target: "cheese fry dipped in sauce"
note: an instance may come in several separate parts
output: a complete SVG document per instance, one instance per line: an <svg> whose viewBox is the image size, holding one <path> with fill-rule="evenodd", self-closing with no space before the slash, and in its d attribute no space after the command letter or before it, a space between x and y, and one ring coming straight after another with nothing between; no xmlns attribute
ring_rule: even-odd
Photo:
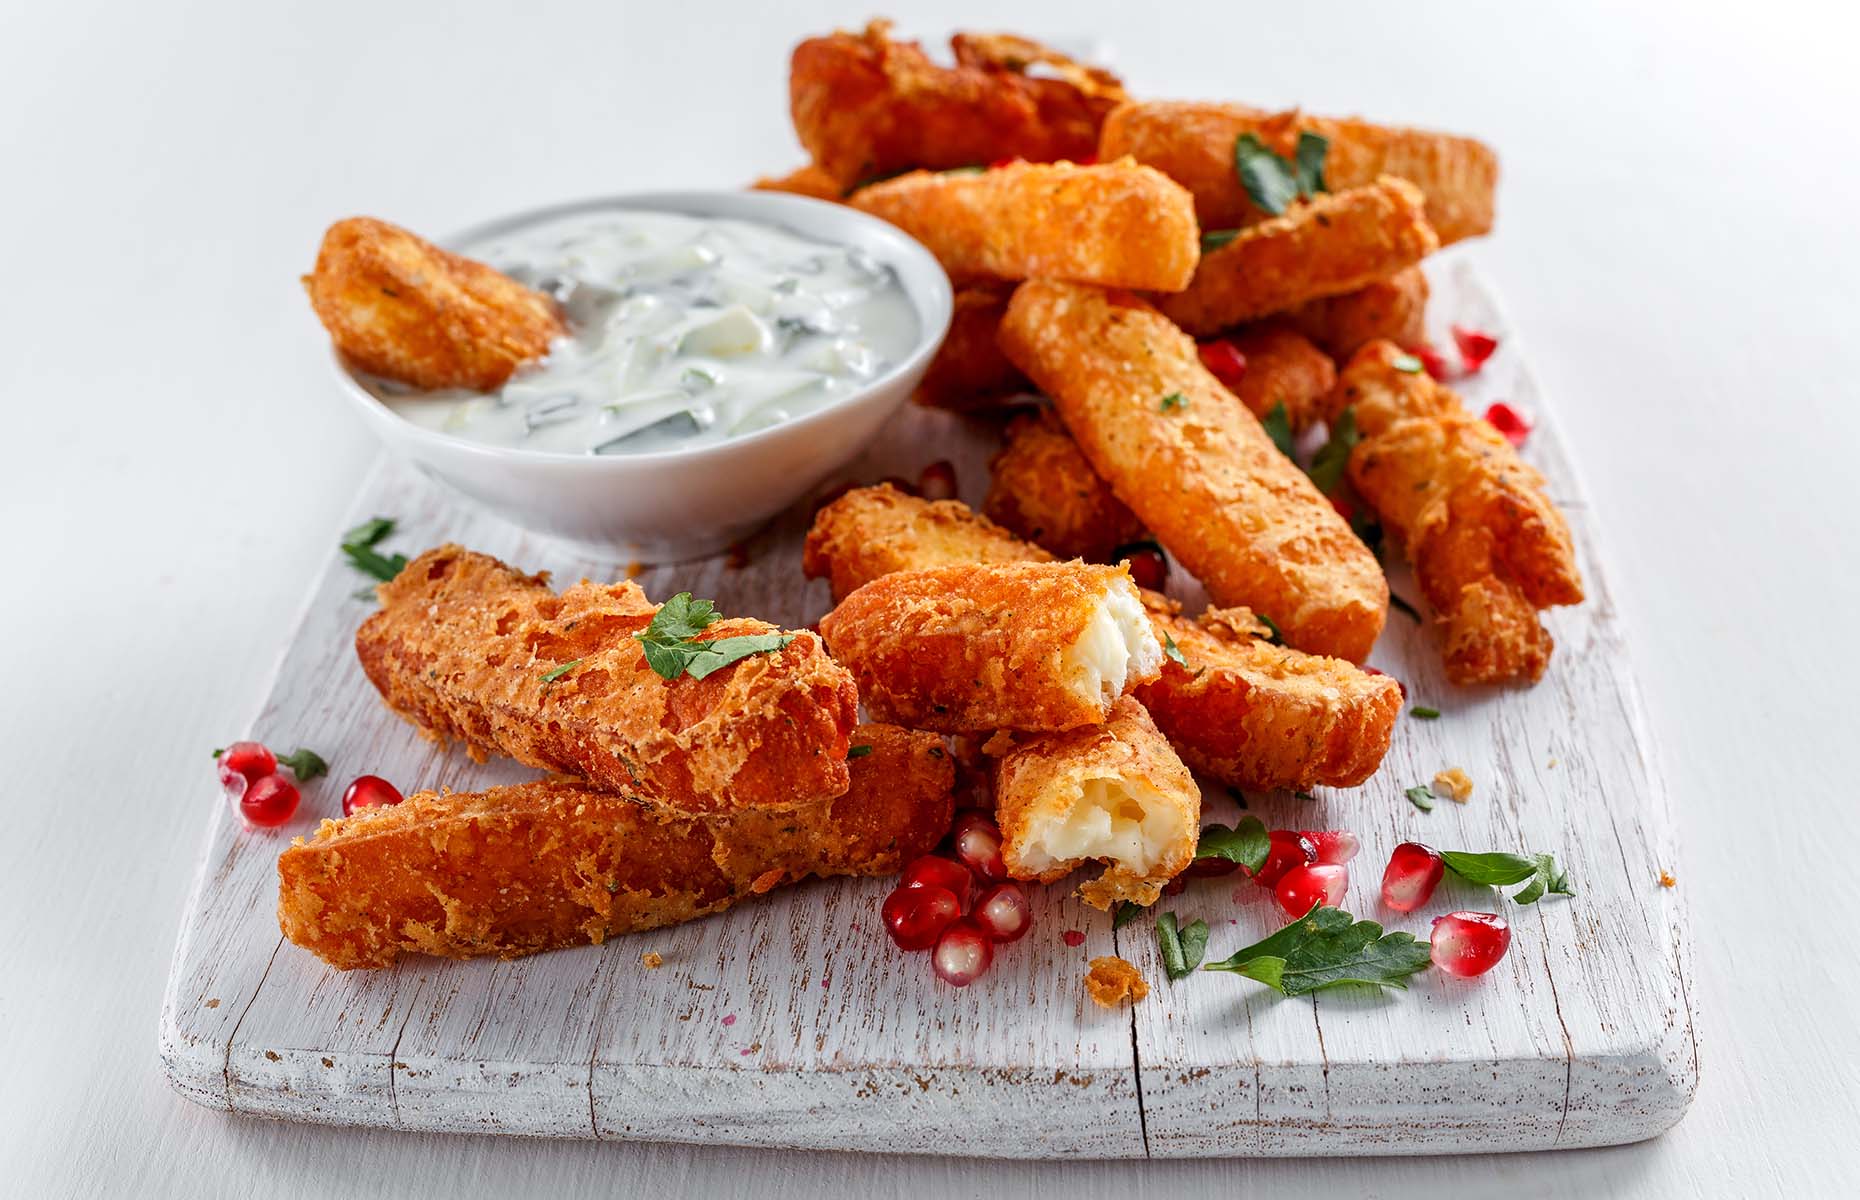
<svg viewBox="0 0 1860 1200"><path fill-rule="evenodd" d="M474 793L418 793L398 806L368 809L341 820L326 820L311 840L298 839L279 859L279 922L285 937L339 969L385 967L404 954L514 957L688 921L807 876L889 876L937 843L952 820L953 769L940 737L879 725L856 728L852 742L871 749L851 762L851 789L839 798L781 814L750 809L704 817L684 816L566 780L541 781Z"/></svg>
<svg viewBox="0 0 1860 1200"><path fill-rule="evenodd" d="M1236 104L1136 100L1116 108L1104 122L1099 155L1106 160L1128 154L1165 172L1191 191L1204 229L1236 229L1267 217L1250 199L1235 170L1235 142L1249 132L1281 156L1293 158L1300 132L1316 133L1328 140L1323 174L1330 190L1337 191L1368 184L1384 174L1409 179L1425 193L1427 218L1444 244L1489 232L1493 223L1498 164L1494 151L1475 139L1413 128L1385 126L1354 118L1332 119L1292 111L1272 112Z"/></svg>
<svg viewBox="0 0 1860 1200"><path fill-rule="evenodd" d="M1418 266L1410 267L1351 292L1306 303L1285 313L1285 320L1339 362L1346 361L1368 341L1385 338L1405 347L1417 347L1426 340L1425 309L1430 290L1424 273Z"/></svg>
<svg viewBox="0 0 1860 1200"><path fill-rule="evenodd" d="M956 289L950 329L912 397L917 403L959 411L972 411L996 407L1004 398L1031 390L1029 382L999 349L996 335L1014 285L1010 283L981 283Z"/></svg>
<svg viewBox="0 0 1860 1200"><path fill-rule="evenodd" d="M828 578L836 605L868 582L898 571L1001 562L1048 562L1054 557L975 513L958 500L930 501L904 493L885 483L849 491L819 511L803 545L803 572L808 579Z"/></svg>
<svg viewBox="0 0 1860 1200"><path fill-rule="evenodd" d="M1244 329L1229 339L1244 358L1247 370L1232 386L1235 394L1262 421L1283 404L1290 430L1298 434L1322 418L1325 404L1335 386L1336 370L1331 358L1305 337L1283 324L1275 321Z"/></svg>
<svg viewBox="0 0 1860 1200"><path fill-rule="evenodd" d="M760 621L716 618L703 601L669 629L654 621L660 610L634 582L579 583L557 596L544 575L529 576L488 556L448 544L422 554L377 590L383 606L357 630L356 646L364 671L391 708L436 740L460 739L476 759L500 753L532 766L576 776L599 788L638 796L667 810L701 814L738 808L786 809L835 798L848 788L846 753L858 703L851 675L830 659L813 633L783 633ZM691 669L667 679L657 666L686 659Z"/></svg>
<svg viewBox="0 0 1860 1200"><path fill-rule="evenodd" d="M1002 857L1012 878L1051 883L1091 861L1106 863L1106 871L1078 889L1080 897L1101 910L1123 900L1147 906L1157 900L1161 887L1193 861L1200 823L1201 793L1191 774L1136 698L1120 698L1103 726L1024 736L997 763L995 773L996 816L1003 834Z"/></svg>
<svg viewBox="0 0 1860 1200"><path fill-rule="evenodd" d="M895 224L926 245L955 280L1055 278L1158 291L1178 291L1190 284L1199 255L1199 237L1189 193L1159 172L1125 161L1093 165L1016 163L979 171L917 172L860 189L849 201L853 206Z"/></svg>
<svg viewBox="0 0 1860 1200"><path fill-rule="evenodd" d="M1280 453L1255 417L1201 364L1194 341L1134 295L1038 279L1017 289L1002 330L1003 348L1054 403L1093 468L1221 606L1246 606L1273 619L1292 646L1360 663L1367 656L1383 625L1389 592L1376 559L1297 465Z"/></svg>
<svg viewBox="0 0 1860 1200"><path fill-rule="evenodd" d="M1541 678L1554 644L1538 618L1540 608L1580 603L1584 594L1566 521L1545 493L1545 482L1488 423L1466 411L1456 394L1436 382L1392 342L1365 345L1346 367L1333 403L1333 417L1351 407L1361 439L1351 452L1348 471L1353 486L1406 548L1424 593L1443 631L1446 674L1457 685Z"/></svg>
<svg viewBox="0 0 1860 1200"><path fill-rule="evenodd" d="M1091 466L1055 413L1044 409L1037 415L1018 417L1007 427L1006 444L990 461L991 483L983 508L986 515L1012 531L1063 558L1108 561L1117 549L1143 537L1144 527Z"/></svg>
<svg viewBox="0 0 1860 1200"><path fill-rule="evenodd" d="M424 389L461 388L489 391L500 387L521 363L547 355L552 340L568 333L554 300L483 264L444 250L399 227L371 218L351 218L333 224L324 237L313 272L302 279L317 315L339 351L363 371Z"/></svg>
<svg viewBox="0 0 1860 1200"><path fill-rule="evenodd" d="M1011 563L947 567L887 574L853 592L819 623L831 655L854 671L861 699L875 719L946 732L985 730L1044 731L1103 723L1113 702L1134 686L1157 677L1163 654L1126 568L1072 563Z"/></svg>
<svg viewBox="0 0 1860 1200"><path fill-rule="evenodd" d="M1385 176L1371 184L1331 194L1321 194L1269 220L1242 229L1229 243L1204 255L1187 290L1157 299L1158 307L1182 328L1198 336L1294 307L1319 298L1350 292L1416 263L1438 248L1438 240L1425 218L1420 191L1405 180Z"/></svg>

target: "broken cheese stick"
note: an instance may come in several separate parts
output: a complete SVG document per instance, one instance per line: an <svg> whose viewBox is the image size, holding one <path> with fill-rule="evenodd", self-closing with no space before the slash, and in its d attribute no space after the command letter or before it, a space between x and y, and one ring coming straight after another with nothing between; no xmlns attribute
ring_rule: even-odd
<svg viewBox="0 0 1860 1200"><path fill-rule="evenodd" d="M998 562L1052 562L1052 556L975 513L959 501L929 501L899 491L887 483L850 490L817 513L803 546L803 573L808 578L828 578L836 605L868 582L898 571Z"/></svg>

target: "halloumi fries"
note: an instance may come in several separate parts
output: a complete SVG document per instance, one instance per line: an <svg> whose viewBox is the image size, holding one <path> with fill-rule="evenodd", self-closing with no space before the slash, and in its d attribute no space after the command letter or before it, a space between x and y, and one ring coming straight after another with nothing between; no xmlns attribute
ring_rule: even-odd
<svg viewBox="0 0 1860 1200"><path fill-rule="evenodd" d="M828 578L836 605L868 582L898 571L1001 562L1051 561L1052 556L973 512L959 501L928 501L882 484L851 490L817 512L803 547L803 574L808 578Z"/></svg>
<svg viewBox="0 0 1860 1200"><path fill-rule="evenodd" d="M654 671L636 634L646 630L659 608L630 580L606 585L584 581L556 595L544 575L529 576L488 556L448 544L422 554L378 591L383 606L356 633L356 648L365 672L390 708L437 740L461 739L475 758L498 752L529 765L573 775L610 791L634 794L669 810L700 814L739 808L787 809L832 799L848 788L847 752L858 698L851 675L828 657L815 634L794 632L783 648L742 658L699 679L685 673L669 681ZM703 628L698 640L773 634L774 627L755 620L725 619Z"/></svg>
<svg viewBox="0 0 1860 1200"><path fill-rule="evenodd" d="M449 252L397 226L370 218L351 218L336 222L325 234L313 271L301 279L316 313L338 350L363 371L420 388L464 388L487 391L500 387L521 363L547 355L552 341L568 332L553 300L479 262Z"/></svg>
<svg viewBox="0 0 1860 1200"><path fill-rule="evenodd" d="M1423 270L1412 266L1351 292L1309 302L1288 311L1283 318L1338 362L1345 362L1368 341L1385 338L1405 347L1415 347L1426 341L1425 308L1430 289Z"/></svg>
<svg viewBox="0 0 1860 1200"><path fill-rule="evenodd" d="M1249 410L1262 420L1283 404L1290 430L1297 434L1323 418L1325 404L1336 383L1336 368L1329 356L1301 334L1275 321L1235 333L1230 340L1245 358L1246 370L1232 389Z"/></svg>
<svg viewBox="0 0 1860 1200"><path fill-rule="evenodd" d="M1060 557L1107 562L1117 549L1141 538L1145 528L1090 465L1056 414L1044 409L1039 414L1017 417L1006 430L1006 445L990 460L991 482L982 510L990 519Z"/></svg>
<svg viewBox="0 0 1860 1200"><path fill-rule="evenodd" d="M1201 790L1139 701L1126 696L1116 702L1103 726L1024 736L997 763L995 773L996 816L1003 835L1003 859L1012 878L1052 883L1091 861L1106 863L1106 871L1077 890L1085 901L1103 910L1122 900L1144 905L1155 902L1162 886L1192 862L1200 826Z"/></svg>
<svg viewBox="0 0 1860 1200"><path fill-rule="evenodd" d="M855 207L893 223L925 244L955 280L1053 278L1165 292L1179 291L1190 283L1199 255L1199 236L1189 193L1159 172L1128 160L1095 165L1014 163L980 171L916 172L861 189L848 201Z"/></svg>
<svg viewBox="0 0 1860 1200"><path fill-rule="evenodd" d="M980 283L956 289L950 328L913 396L917 403L959 411L969 411L993 407L1005 397L1030 390L1030 383L999 349L996 335L1014 285L1010 283Z"/></svg>
<svg viewBox="0 0 1860 1200"><path fill-rule="evenodd" d="M1078 63L1038 43L1006 35L959 34L951 39L957 62L952 69L933 64L918 43L891 40L889 21L876 20L859 33L842 31L800 42L791 57L790 100L794 130L816 164L846 188L908 169L948 169L1018 157L1033 161L1088 158L1096 153L1099 128L1107 112L1126 97L1115 74Z"/></svg>
<svg viewBox="0 0 1860 1200"><path fill-rule="evenodd" d="M1317 196L1269 220L1242 229L1231 242L1203 256L1190 284L1177 294L1158 297L1158 307L1185 330L1198 336L1296 307L1315 299L1349 292L1413 265L1438 248L1439 242L1424 216L1421 191L1405 180L1386 176L1363 186Z"/></svg>
<svg viewBox="0 0 1860 1200"><path fill-rule="evenodd" d="M829 651L856 674L861 699L875 719L944 732L1058 730L1103 723L1113 703L1133 687L1157 677L1163 654L1126 568L1073 563L1006 563L947 567L887 574L855 590L819 623Z"/></svg>
<svg viewBox="0 0 1860 1200"><path fill-rule="evenodd" d="M1249 606L1274 620L1292 646L1360 663L1367 656L1385 621L1388 591L1376 559L1296 464L1280 453L1258 422L1200 362L1194 341L1137 296L1041 279L1017 288L1001 331L1004 351L1050 396L1092 466L1180 562L1205 585L1218 606Z"/></svg>
<svg viewBox="0 0 1860 1200"><path fill-rule="evenodd" d="M1540 608L1579 603L1584 596L1567 523L1545 493L1545 482L1489 424L1467 412L1456 395L1423 372L1395 344L1381 340L1363 347L1345 369L1333 405L1333 415L1352 407L1361 439L1351 453L1348 476L1358 492L1406 547L1421 586L1443 629L1446 674L1457 685L1541 678L1554 643L1537 616Z"/></svg>
<svg viewBox="0 0 1860 1200"><path fill-rule="evenodd" d="M1281 155L1292 156L1300 132L1316 133L1329 141L1324 174L1331 190L1342 190L1366 184L1385 174L1409 179L1425 193L1427 217L1443 244L1490 232L1493 222L1498 164L1492 148L1474 139L1412 128L1379 125L1356 118L1331 119L1293 111L1273 112L1236 104L1134 100L1113 110L1103 125L1099 154L1104 159L1128 155L1163 171L1194 192L1197 212L1205 229L1242 227L1266 217L1249 199L1234 168L1234 144L1242 134L1252 133Z"/></svg>
<svg viewBox="0 0 1860 1200"><path fill-rule="evenodd" d="M839 798L784 813L748 810L700 818L680 815L567 780L542 781L475 793L418 793L397 806L361 810L350 818L324 821L312 840L299 839L279 858L279 922L285 937L340 969L385 967L404 954L508 958L692 920L807 876L888 876L939 841L952 819L953 768L940 738L880 724L856 728L853 742L871 749L851 763L851 789Z"/></svg>

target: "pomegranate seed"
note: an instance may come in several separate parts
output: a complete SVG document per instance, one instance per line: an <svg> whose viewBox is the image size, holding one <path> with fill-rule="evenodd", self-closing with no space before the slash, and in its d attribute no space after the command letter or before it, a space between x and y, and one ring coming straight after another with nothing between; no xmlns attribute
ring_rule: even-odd
<svg viewBox="0 0 1860 1200"><path fill-rule="evenodd" d="M1328 498L1335 512L1346 521L1353 520L1356 512L1355 504L1348 498L1343 496L1332 496Z"/></svg>
<svg viewBox="0 0 1860 1200"><path fill-rule="evenodd" d="M1348 868L1340 864L1317 864L1292 868L1282 877L1274 888L1274 894L1282 909L1292 918L1304 917L1317 903L1336 907L1342 902L1348 883Z"/></svg>
<svg viewBox="0 0 1860 1200"><path fill-rule="evenodd" d="M342 811L345 817L351 815L358 809L399 805L404 798L399 790L386 780L374 775L363 775L354 780L345 791L342 800Z"/></svg>
<svg viewBox="0 0 1860 1200"><path fill-rule="evenodd" d="M250 783L239 802L240 813L249 824L261 827L277 827L290 820L299 805L300 793L295 784L278 774L268 774Z"/></svg>
<svg viewBox="0 0 1860 1200"><path fill-rule="evenodd" d="M887 932L896 945L907 951L929 950L949 926L961 917L961 906L954 892L939 886L899 887L886 896L881 913Z"/></svg>
<svg viewBox="0 0 1860 1200"><path fill-rule="evenodd" d="M1017 157L1003 157L993 160L989 165L989 169L996 169L1012 165L1022 160Z"/></svg>
<svg viewBox="0 0 1860 1200"><path fill-rule="evenodd" d="M1454 324L1451 328L1452 336L1460 354L1465 370L1470 373L1477 372L1498 348L1498 340L1487 332Z"/></svg>
<svg viewBox="0 0 1860 1200"><path fill-rule="evenodd" d="M1240 869L1240 864L1232 860L1218 857L1194 859L1182 873L1185 877L1214 877L1232 873Z"/></svg>
<svg viewBox="0 0 1860 1200"><path fill-rule="evenodd" d="M1031 907L1024 890L1018 883L1009 881L995 884L977 899L971 917L995 943L1008 943L1018 940L1030 930L1032 923Z"/></svg>
<svg viewBox="0 0 1860 1200"><path fill-rule="evenodd" d="M901 476L889 475L880 479L878 483L887 484L905 494L915 496L918 492L913 484Z"/></svg>
<svg viewBox="0 0 1860 1200"><path fill-rule="evenodd" d="M923 855L908 864L900 877L898 888L903 889L926 887L941 887L955 895L960 903L966 904L971 894L972 880L970 871L959 862L937 855Z"/></svg>
<svg viewBox="0 0 1860 1200"><path fill-rule="evenodd" d="M1507 439L1515 447L1522 447L1528 439L1533 427L1521 414L1503 402L1495 402L1486 411L1483 418Z"/></svg>
<svg viewBox="0 0 1860 1200"><path fill-rule="evenodd" d="M1431 957L1433 964L1450 975L1467 979L1482 975L1498 963L1508 951L1511 939L1508 923L1496 914L1460 911L1436 918L1433 923Z"/></svg>
<svg viewBox="0 0 1860 1200"><path fill-rule="evenodd" d="M1421 361L1423 368L1429 376L1438 381L1443 381L1452 377L1453 371L1445 356L1431 343L1423 343L1416 347L1410 348L1406 351Z"/></svg>
<svg viewBox="0 0 1860 1200"><path fill-rule="evenodd" d="M933 969L940 979L956 987L967 986L987 971L992 961L992 945L987 934L974 919L965 917L950 923L936 941L932 956Z"/></svg>
<svg viewBox="0 0 1860 1200"><path fill-rule="evenodd" d="M1413 912L1430 898L1444 874L1444 863L1436 851L1419 843L1408 842L1398 845L1392 853L1382 881L1381 896L1384 905L1397 912Z"/></svg>
<svg viewBox="0 0 1860 1200"><path fill-rule="evenodd" d="M1084 943L1086 937L1081 930L1065 930L1061 936L1065 945L1076 948Z"/></svg>
<svg viewBox="0 0 1860 1200"><path fill-rule="evenodd" d="M216 762L222 782L230 789L236 785L242 792L246 784L277 771L277 758L264 744L254 741L240 741L231 744L220 753ZM233 775L241 777L238 782L231 779Z"/></svg>
<svg viewBox="0 0 1860 1200"><path fill-rule="evenodd" d="M1169 570L1168 561L1161 549L1152 543L1142 542L1117 549L1113 554L1114 561L1125 562L1137 587L1160 592L1166 585Z"/></svg>
<svg viewBox="0 0 1860 1200"><path fill-rule="evenodd" d="M957 497L957 483L954 465L948 460L938 460L925 467L920 475L918 492L921 497L929 501L951 500Z"/></svg>
<svg viewBox="0 0 1860 1200"><path fill-rule="evenodd" d="M1346 864L1359 854L1360 841L1352 832L1345 830L1324 830L1320 831L1301 831L1302 836L1309 840L1315 848L1318 864Z"/></svg>
<svg viewBox="0 0 1860 1200"><path fill-rule="evenodd" d="M1172 879L1162 887L1161 894L1165 896L1176 896L1185 892L1189 876L1185 873Z"/></svg>
<svg viewBox="0 0 1860 1200"><path fill-rule="evenodd" d="M1245 376L1248 366L1245 356L1231 341L1223 338L1200 344L1199 355L1204 366L1229 388L1235 387Z"/></svg>
<svg viewBox="0 0 1860 1200"><path fill-rule="evenodd" d="M1270 850L1266 860L1254 877L1261 887L1274 888L1291 869L1316 863L1317 859L1316 849L1308 839L1293 830L1274 830L1269 833Z"/></svg>
<svg viewBox="0 0 1860 1200"><path fill-rule="evenodd" d="M1007 874L1001 848L1001 833L995 821L981 810L967 810L958 817L952 830L952 842L956 859L987 881L1006 880Z"/></svg>

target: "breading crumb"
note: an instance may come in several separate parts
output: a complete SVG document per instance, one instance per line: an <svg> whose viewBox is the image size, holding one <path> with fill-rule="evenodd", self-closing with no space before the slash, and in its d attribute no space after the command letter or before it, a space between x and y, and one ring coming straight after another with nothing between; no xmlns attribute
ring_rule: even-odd
<svg viewBox="0 0 1860 1200"><path fill-rule="evenodd" d="M664 961L663 957L657 951L648 951L641 954L642 965L647 969L656 969L662 966Z"/></svg>
<svg viewBox="0 0 1860 1200"><path fill-rule="evenodd" d="M1676 878L1668 871L1662 870L1657 878L1660 887L1670 889L1676 886Z"/></svg>
<svg viewBox="0 0 1860 1200"><path fill-rule="evenodd" d="M1467 803L1473 792L1473 782L1463 769L1455 767L1438 772L1432 780L1431 791L1438 797L1451 799L1458 803Z"/></svg>
<svg viewBox="0 0 1860 1200"><path fill-rule="evenodd" d="M1149 986L1135 967L1121 957L1105 956L1092 959L1083 985L1092 1000L1103 1008L1111 1009L1126 1001L1133 1004L1145 998L1149 992Z"/></svg>
<svg viewBox="0 0 1860 1200"><path fill-rule="evenodd" d="M645 567L641 562L634 560L627 563L625 569L625 577L628 579L634 579L644 572Z"/></svg>

